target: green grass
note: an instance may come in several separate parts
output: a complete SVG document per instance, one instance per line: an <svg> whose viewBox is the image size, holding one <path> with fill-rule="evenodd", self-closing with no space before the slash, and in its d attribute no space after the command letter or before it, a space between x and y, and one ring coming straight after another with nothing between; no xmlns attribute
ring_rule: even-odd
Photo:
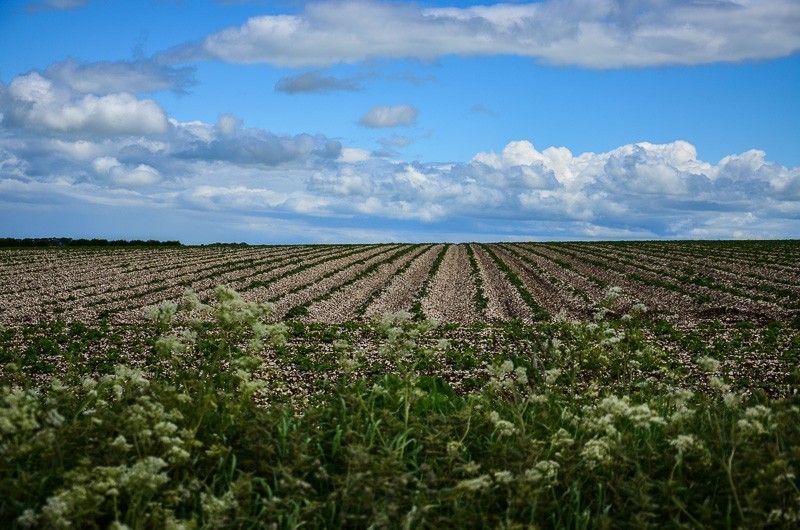
<svg viewBox="0 0 800 530"><path fill-rule="evenodd" d="M587 323L548 322L530 326L517 322L464 329L396 315L371 324L331 326L270 322L270 306L245 302L230 290L220 289L212 307L190 298L179 306L164 304L154 311L147 361L137 368L121 365L106 374L87 374L77 355L49 382L36 382L26 346L37 334L32 331L2 329L4 365L0 401L0 521L11 527L66 528L579 528L634 527L791 528L800 517L800 400L795 375L785 375L790 387L784 398L732 385L718 359L698 356L697 365L685 366L646 339L654 325L639 316ZM314 366L316 349L325 346L328 366L319 391L301 406L274 396L275 374L263 373L262 359L286 356L288 362ZM761 333L742 325L723 346L701 350L724 358L756 344L783 348L797 337L796 328L775 325ZM82 343L89 349L115 331L76 324L46 327L51 341L37 346L54 359ZM371 360L345 342L359 333L374 338L374 353L387 371L370 373ZM447 379L454 369L472 370L469 384L456 388ZM456 338L478 335L467 358ZM713 324L698 330L697 338L708 339L721 333ZM691 340L662 325L663 339Z"/></svg>

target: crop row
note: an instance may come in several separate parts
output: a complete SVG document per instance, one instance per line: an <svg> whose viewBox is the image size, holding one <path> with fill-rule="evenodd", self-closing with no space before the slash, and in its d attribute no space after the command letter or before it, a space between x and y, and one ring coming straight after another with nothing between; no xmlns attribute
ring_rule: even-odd
<svg viewBox="0 0 800 530"><path fill-rule="evenodd" d="M197 292L202 300L209 298L219 283L240 291L246 300L273 302L276 316L331 323L367 319L386 312L404 310L419 318L433 318L444 322L535 321L559 314L578 320L590 319L601 306L621 313L640 303L680 327L710 320L793 320L800 308L800 244L789 242L720 243L716 242L624 243L515 243L423 245L394 244L370 245L273 246L238 248L122 249L45 249L0 251L0 323L15 325L45 320L138 322L145 316L145 309L164 300L176 300L188 289ZM607 304L609 288L616 287L614 308Z"/></svg>

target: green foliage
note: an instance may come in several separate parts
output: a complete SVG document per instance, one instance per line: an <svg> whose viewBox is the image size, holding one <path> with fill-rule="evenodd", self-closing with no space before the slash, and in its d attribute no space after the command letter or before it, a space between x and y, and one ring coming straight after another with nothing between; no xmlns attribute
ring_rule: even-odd
<svg viewBox="0 0 800 530"><path fill-rule="evenodd" d="M791 528L800 519L800 492L796 475L800 464L800 405L797 382L784 400L735 390L711 346L697 360L705 391L689 387L675 360L647 341L654 329L667 341L685 340L680 331L637 315L585 323L556 322L532 327L516 321L495 328L475 327L489 353L469 350L459 361L460 344L442 339L442 334L461 332L404 314L387 315L369 331L378 337L375 354L386 370L368 376L369 359L342 339L357 329L296 323L270 323L271 306L243 301L234 291L220 288L209 306L190 295L179 304L163 304L151 311L159 336L153 339L150 365L140 369L119 365L111 373L88 375L69 362L58 378L37 386L20 375L21 367L6 363L0 401L0 519L7 526L24 528L435 528L694 527ZM264 382L278 383L261 361L283 355L313 370L321 346L335 371L328 370L327 390L304 407L272 400ZM67 355L71 345L108 336L108 330L64 322L50 328L50 340L35 347L54 357ZM757 329L737 328L731 349L754 343L784 345L792 328L775 324L756 337ZM433 369L449 359L482 376L459 390ZM19 333L0 328L4 355L25 356L15 352ZM717 336L712 324L697 335Z"/></svg>
<svg viewBox="0 0 800 530"><path fill-rule="evenodd" d="M305 303L300 305L294 306L288 310L285 316L286 319L296 319L299 317L306 316L310 313L308 311L308 307Z"/></svg>
<svg viewBox="0 0 800 530"><path fill-rule="evenodd" d="M468 244L465 246L470 264L473 282L475 286L474 303L476 311L479 315L483 315L488 305L488 299L485 294L483 286L483 278L482 278L472 245Z"/></svg>

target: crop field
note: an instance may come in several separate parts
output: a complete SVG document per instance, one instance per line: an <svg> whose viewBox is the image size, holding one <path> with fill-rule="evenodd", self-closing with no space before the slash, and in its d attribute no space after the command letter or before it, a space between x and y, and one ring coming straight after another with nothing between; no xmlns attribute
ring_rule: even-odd
<svg viewBox="0 0 800 530"><path fill-rule="evenodd" d="M44 320L127 323L144 321L145 307L182 296L189 289L208 299L217 284L237 290L248 301L273 302L276 318L296 318L309 322L339 323L368 320L375 315L402 310L444 322L460 323L545 320L560 313L568 319L582 320L592 318L612 285L619 288L618 309L622 311L640 302L653 314L685 329L710 321L788 321L800 314L800 244L789 242L706 243L640 242L623 243L301 246L237 248L205 247L162 249L81 249L8 250L0 253L0 323L13 326Z"/></svg>
<svg viewBox="0 0 800 530"><path fill-rule="evenodd" d="M0 249L0 519L19 527L213 528L218 527L401 528L796 527L800 512L800 241L693 242L414 244L142 248Z"/></svg>

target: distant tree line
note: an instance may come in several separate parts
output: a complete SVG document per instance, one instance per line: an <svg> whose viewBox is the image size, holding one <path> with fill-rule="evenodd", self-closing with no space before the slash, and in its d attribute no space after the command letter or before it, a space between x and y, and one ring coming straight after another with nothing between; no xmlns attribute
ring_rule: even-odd
<svg viewBox="0 0 800 530"><path fill-rule="evenodd" d="M81 238L77 239L69 238L0 238L0 247L167 247L182 246L181 241L136 240L111 240L94 238L90 239Z"/></svg>

